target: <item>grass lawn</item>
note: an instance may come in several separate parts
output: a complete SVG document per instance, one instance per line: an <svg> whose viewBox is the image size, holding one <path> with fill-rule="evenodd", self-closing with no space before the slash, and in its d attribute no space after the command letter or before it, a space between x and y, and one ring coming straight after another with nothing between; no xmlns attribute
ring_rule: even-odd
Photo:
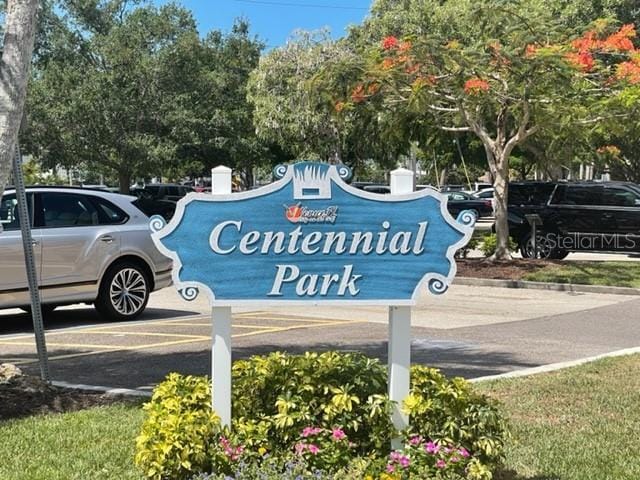
<svg viewBox="0 0 640 480"><path fill-rule="evenodd" d="M479 384L478 389L501 401L510 420L512 436L507 452L506 471L498 479L563 480L638 480L640 476L640 355L635 355L608 359L553 373Z"/></svg>
<svg viewBox="0 0 640 480"><path fill-rule="evenodd" d="M10 421L0 422L0 480L125 480L142 478L133 465L134 443L143 419L141 407L116 405L107 407L100 407L72 413L37 416Z"/></svg>
<svg viewBox="0 0 640 480"><path fill-rule="evenodd" d="M640 476L640 355L608 359L557 372L515 379L480 383L477 388L502 402L504 411L510 420L512 437L508 444L505 470L498 474L497 480L638 480ZM0 479L24 480L142 479L133 465L134 441L142 421L141 408L134 406L109 406L61 415L40 416L0 423Z"/></svg>
<svg viewBox="0 0 640 480"><path fill-rule="evenodd" d="M640 288L640 262L576 262L566 261L561 264L547 266L543 269L525 274L522 279L530 281L562 283L615 286Z"/></svg>

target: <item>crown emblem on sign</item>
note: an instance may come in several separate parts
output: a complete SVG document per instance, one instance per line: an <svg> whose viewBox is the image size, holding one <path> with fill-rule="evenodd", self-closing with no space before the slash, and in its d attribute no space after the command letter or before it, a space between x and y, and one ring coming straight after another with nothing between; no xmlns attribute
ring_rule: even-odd
<svg viewBox="0 0 640 480"><path fill-rule="evenodd" d="M294 195L294 199L298 200L321 199L331 199L331 177L338 177L343 180L348 180L351 176L351 169L343 165L335 165L307 162L303 162L291 165L279 165L274 170L274 175L279 179L283 178L290 168L292 171L292 175Z"/></svg>

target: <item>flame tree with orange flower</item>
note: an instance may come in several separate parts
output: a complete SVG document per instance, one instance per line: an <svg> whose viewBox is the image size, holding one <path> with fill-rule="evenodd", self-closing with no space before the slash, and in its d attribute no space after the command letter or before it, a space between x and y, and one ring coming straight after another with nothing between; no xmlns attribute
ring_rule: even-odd
<svg viewBox="0 0 640 480"><path fill-rule="evenodd" d="M576 39L563 36L548 18L523 17L524 6L487 1L475 9L477 25L475 37L446 38L439 33L425 33L404 38L388 35L380 39L377 44L365 50L362 57L362 76L354 83L350 97L340 104L342 111L373 103L387 116L404 118L408 115L420 118L424 124L445 132L470 132L482 142L495 188L497 248L493 260L510 260L507 208L510 157L515 148L521 146L541 129L561 120L584 126L603 120L603 116L593 114L594 107L637 83L636 75L640 75L640 60L634 47L635 31L631 24L618 29L602 27Z"/></svg>

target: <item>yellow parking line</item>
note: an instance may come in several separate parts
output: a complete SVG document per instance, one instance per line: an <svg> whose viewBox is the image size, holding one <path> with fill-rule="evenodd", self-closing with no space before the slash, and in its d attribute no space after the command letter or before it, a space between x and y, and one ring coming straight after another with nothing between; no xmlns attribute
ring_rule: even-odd
<svg viewBox="0 0 640 480"><path fill-rule="evenodd" d="M338 321L336 322L327 322L323 324L308 325L308 324L290 326L286 327L274 327L270 330L263 329L265 330L251 332L240 334L232 335L232 338L250 336L267 333L276 333L298 329L302 329L319 328L325 326L333 326L349 324L358 323L367 323L367 321L350 321L346 322L342 321Z"/></svg>
<svg viewBox="0 0 640 480"><path fill-rule="evenodd" d="M51 346L60 346L70 348L92 348L99 349L89 352L81 352L48 357L50 361L60 360L123 351L135 351L160 347L167 347L177 345L202 342L203 341L211 341L211 338L202 336L195 339L188 339L135 346L113 346L97 345L65 344L47 343ZM232 338L244 337L270 333L275 333L292 330L299 329L319 328L325 326L333 326L355 324L368 322L363 320L345 321L337 321L323 321L323 323L307 324L301 324L284 327L261 327L255 331L232 335ZM29 346L35 347L35 343L17 342L13 343L7 342L0 342L0 345ZM21 360L14 362L17 365L24 365L38 362L37 358L32 360Z"/></svg>
<svg viewBox="0 0 640 480"><path fill-rule="evenodd" d="M90 331L90 335L97 334L108 334L121 335L144 336L153 336L170 337L185 338L198 339L211 338L207 336L197 335L182 334L172 333L150 332L142 332L120 331L94 330ZM71 332L69 333L82 334L87 333L79 331L80 332Z"/></svg>

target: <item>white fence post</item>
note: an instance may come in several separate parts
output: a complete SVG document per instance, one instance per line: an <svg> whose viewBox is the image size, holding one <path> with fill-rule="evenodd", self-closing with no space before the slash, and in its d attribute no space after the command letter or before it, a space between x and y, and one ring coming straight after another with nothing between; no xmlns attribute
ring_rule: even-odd
<svg viewBox="0 0 640 480"><path fill-rule="evenodd" d="M212 407L220 418L222 425L231 427L231 391L232 387L231 374L232 363L231 344L231 334L232 312L230 307L212 307L212 335L213 339L212 350ZM212 195L230 194L232 190L231 175L233 170L224 166L219 166L212 169Z"/></svg>
<svg viewBox="0 0 640 480"><path fill-rule="evenodd" d="M392 411L392 422L397 429L402 430L409 426L409 416L402 412L403 404L410 391L410 359L411 337L411 307L405 306L389 306L388 371L388 392L390 400L396 402ZM392 195L406 194L414 191L414 172L401 168L391 172L390 188ZM392 449L402 449L401 439L397 438L392 441Z"/></svg>

